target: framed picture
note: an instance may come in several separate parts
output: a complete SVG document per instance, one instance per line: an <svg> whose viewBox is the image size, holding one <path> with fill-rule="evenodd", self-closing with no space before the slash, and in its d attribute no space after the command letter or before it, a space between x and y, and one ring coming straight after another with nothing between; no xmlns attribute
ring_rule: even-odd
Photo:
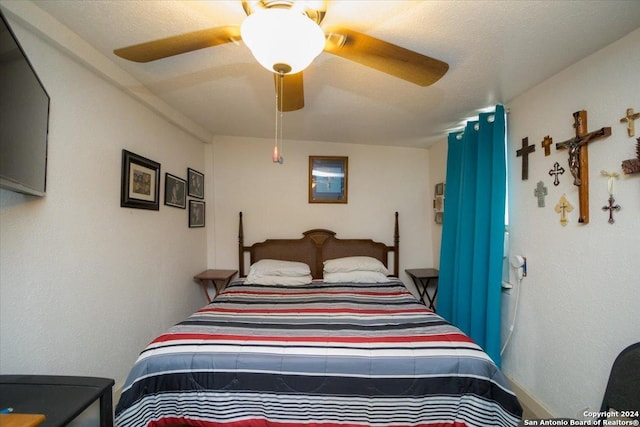
<svg viewBox="0 0 640 427"><path fill-rule="evenodd" d="M445 183L438 183L435 187L435 195L433 203L434 213L435 213L434 218L436 224L443 224L444 202Z"/></svg>
<svg viewBox="0 0 640 427"><path fill-rule="evenodd" d="M205 202L197 200L189 200L189 228L205 227Z"/></svg>
<svg viewBox="0 0 640 427"><path fill-rule="evenodd" d="M169 206L178 207L176 208L186 209L186 204L187 182L184 180L168 173L165 173L165 181L164 204Z"/></svg>
<svg viewBox="0 0 640 427"><path fill-rule="evenodd" d="M125 207L154 210L159 210L160 168L160 164L156 162L123 149L122 154L121 202L121 207Z"/></svg>
<svg viewBox="0 0 640 427"><path fill-rule="evenodd" d="M443 212L436 212L435 215L435 223L440 225L443 224Z"/></svg>
<svg viewBox="0 0 640 427"><path fill-rule="evenodd" d="M187 178L188 182L188 195L195 198L204 199L204 175L194 169L188 168L188 174Z"/></svg>
<svg viewBox="0 0 640 427"><path fill-rule="evenodd" d="M348 203L348 157L334 156L309 156L309 203Z"/></svg>

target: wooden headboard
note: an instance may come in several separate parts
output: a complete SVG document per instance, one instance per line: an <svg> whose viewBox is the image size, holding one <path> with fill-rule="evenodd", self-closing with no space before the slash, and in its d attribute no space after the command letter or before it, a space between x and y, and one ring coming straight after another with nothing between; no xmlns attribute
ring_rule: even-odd
<svg viewBox="0 0 640 427"><path fill-rule="evenodd" d="M371 256L381 261L385 266L389 268L389 253L393 251L393 275L398 277L399 271L399 239L398 212L395 212L394 239L394 246L388 246L384 243L376 242L371 239L340 239L335 237L335 232L324 229L314 229L303 232L303 238L295 239L270 239L248 246L244 246L243 215L240 211L239 216L239 271L240 277L246 277L245 262L245 253L249 252L250 265L261 259L273 259L303 262L309 265L314 279L322 279L323 267L323 261L348 256Z"/></svg>

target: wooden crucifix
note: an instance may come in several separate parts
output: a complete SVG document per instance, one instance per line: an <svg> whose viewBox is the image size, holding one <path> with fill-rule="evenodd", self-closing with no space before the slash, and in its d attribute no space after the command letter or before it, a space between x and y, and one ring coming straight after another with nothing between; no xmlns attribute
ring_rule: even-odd
<svg viewBox="0 0 640 427"><path fill-rule="evenodd" d="M639 113L635 113L633 112L633 108L628 108L626 111L626 116L620 119L620 123L627 123L627 126L628 136L631 137L635 136L635 133L634 120L639 119L640 119L640 111Z"/></svg>
<svg viewBox="0 0 640 427"><path fill-rule="evenodd" d="M535 151L535 145L528 145L528 137L522 138L522 147L516 151L516 157L522 157L522 180L528 180L528 158L529 154Z"/></svg>
<svg viewBox="0 0 640 427"><path fill-rule="evenodd" d="M588 144L593 141L611 135L611 127L605 127L593 132L587 132L587 113L584 109L574 113L573 112L575 133L575 137L563 142L556 143L556 149L568 149L569 153L569 168L574 178L574 185L579 186L579 223L585 224L589 224L589 182L588 159Z"/></svg>

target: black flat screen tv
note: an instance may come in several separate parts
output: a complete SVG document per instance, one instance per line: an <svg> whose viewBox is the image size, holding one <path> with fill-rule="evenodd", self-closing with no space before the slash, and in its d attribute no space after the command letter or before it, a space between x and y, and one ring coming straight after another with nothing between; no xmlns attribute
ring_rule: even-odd
<svg viewBox="0 0 640 427"><path fill-rule="evenodd" d="M0 188L37 196L44 196L46 190L47 148L50 98L0 9L0 180Z"/></svg>

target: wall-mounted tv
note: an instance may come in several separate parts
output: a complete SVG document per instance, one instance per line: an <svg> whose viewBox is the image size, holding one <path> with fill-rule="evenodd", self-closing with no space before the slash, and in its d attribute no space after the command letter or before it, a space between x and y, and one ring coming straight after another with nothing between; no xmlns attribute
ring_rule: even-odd
<svg viewBox="0 0 640 427"><path fill-rule="evenodd" d="M47 149L50 98L0 9L0 180L0 188L38 196L45 196L46 187Z"/></svg>

